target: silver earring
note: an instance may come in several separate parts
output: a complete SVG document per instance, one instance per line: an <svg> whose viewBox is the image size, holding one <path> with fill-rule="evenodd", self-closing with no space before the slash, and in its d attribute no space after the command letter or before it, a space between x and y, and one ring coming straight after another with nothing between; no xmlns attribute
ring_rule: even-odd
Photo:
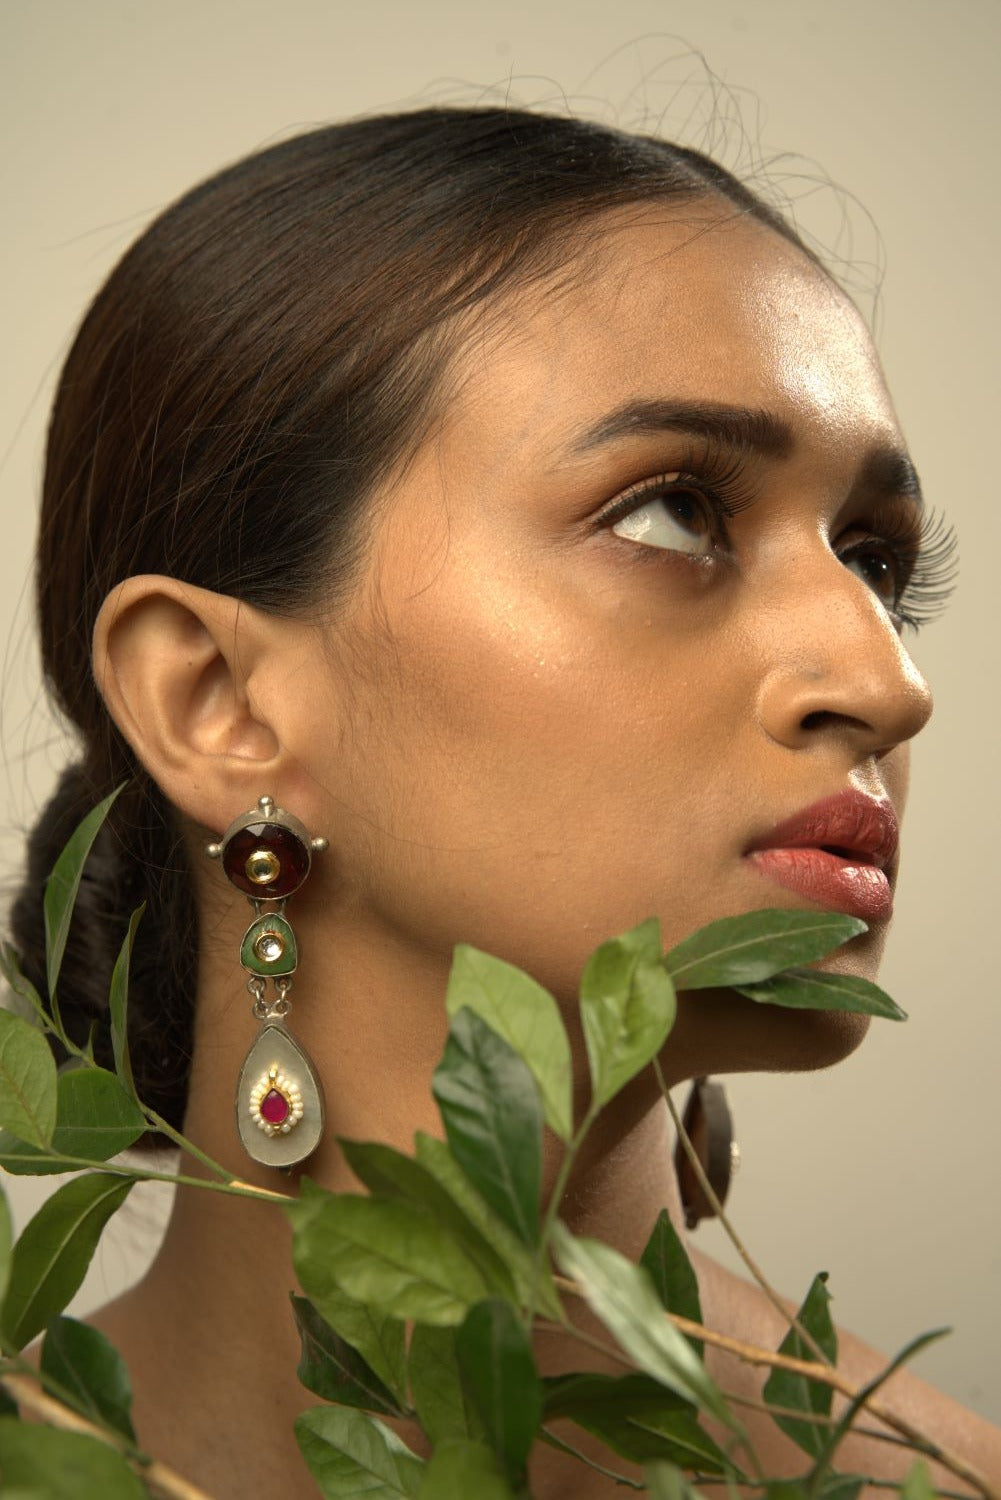
<svg viewBox="0 0 1001 1500"><path fill-rule="evenodd" d="M262 1025L244 1060L236 1091L237 1128L243 1146L253 1160L269 1167L288 1169L310 1157L324 1134L324 1102L321 1081L306 1051L289 1030L290 993L298 961L298 944L285 910L287 899L302 886L310 871L312 854L327 849L327 839L310 837L301 822L277 806L270 796L261 796L256 808L235 819L218 841L205 846L208 857L220 860L226 877L249 900L255 915L241 943L240 961L249 976L246 986L253 997L252 1015Z"/></svg>

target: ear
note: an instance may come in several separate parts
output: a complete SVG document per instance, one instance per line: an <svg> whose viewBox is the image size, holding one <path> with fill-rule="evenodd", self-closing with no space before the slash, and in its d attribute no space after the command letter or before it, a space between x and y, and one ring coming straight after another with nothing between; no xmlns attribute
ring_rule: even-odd
<svg viewBox="0 0 1001 1500"><path fill-rule="evenodd" d="M96 681L110 714L138 757L171 802L204 827L214 830L266 791L278 798L283 765L281 724L272 722L255 702L254 681L280 643L283 622L239 601L156 574L125 579L104 601L93 632L93 665Z"/></svg>

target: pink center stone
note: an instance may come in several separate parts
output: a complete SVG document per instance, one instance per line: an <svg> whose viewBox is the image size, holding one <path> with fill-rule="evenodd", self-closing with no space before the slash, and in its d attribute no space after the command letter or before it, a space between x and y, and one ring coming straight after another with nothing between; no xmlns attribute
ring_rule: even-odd
<svg viewBox="0 0 1001 1500"><path fill-rule="evenodd" d="M260 1105L260 1113L263 1119L270 1124L279 1125L285 1122L291 1110L288 1101L282 1093L275 1089L271 1089L265 1096Z"/></svg>

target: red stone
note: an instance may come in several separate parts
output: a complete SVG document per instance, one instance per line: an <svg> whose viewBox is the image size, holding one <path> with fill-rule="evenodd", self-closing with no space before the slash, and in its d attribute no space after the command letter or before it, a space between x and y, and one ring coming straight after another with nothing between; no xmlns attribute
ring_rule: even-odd
<svg viewBox="0 0 1001 1500"><path fill-rule="evenodd" d="M279 1125L285 1122L290 1113L289 1102L281 1092L272 1088L265 1096L260 1105L260 1114L267 1123L274 1125Z"/></svg>
<svg viewBox="0 0 1001 1500"><path fill-rule="evenodd" d="M298 889L309 873L311 858L309 847L285 825L259 821L241 829L227 842L223 856L223 867L230 881L246 894L258 899L280 899L288 896ZM252 881L246 871L246 861L257 850L267 850L277 857L280 867L274 879L263 885Z"/></svg>

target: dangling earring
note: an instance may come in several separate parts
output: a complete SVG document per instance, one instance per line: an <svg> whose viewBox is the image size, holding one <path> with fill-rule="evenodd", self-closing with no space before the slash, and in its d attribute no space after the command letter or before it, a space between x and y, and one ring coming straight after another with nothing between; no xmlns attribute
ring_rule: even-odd
<svg viewBox="0 0 1001 1500"><path fill-rule="evenodd" d="M253 810L235 819L218 841L206 845L207 856L220 860L228 880L248 898L256 914L241 943L240 961L250 976L246 985L253 997L253 1016L263 1024L244 1061L237 1086L236 1105L238 1131L244 1147L253 1160L270 1167L288 1169L309 1157L321 1139L324 1125L324 1105L321 1082L307 1053L285 1024L291 1009L289 994L298 961L297 940L285 912L286 900L301 886L309 874L312 853L327 849L327 839L311 838L301 823L275 804L270 796L262 796ZM269 980L274 987L271 995L266 991Z"/></svg>
<svg viewBox="0 0 1001 1500"><path fill-rule="evenodd" d="M733 1137L732 1119L724 1087L703 1076L694 1080L683 1111L682 1124L693 1145L707 1178L721 1205L725 1203L732 1176L740 1164L739 1148ZM715 1217L715 1210L704 1192L680 1140L675 1147L675 1167L687 1228L694 1229L702 1218Z"/></svg>

